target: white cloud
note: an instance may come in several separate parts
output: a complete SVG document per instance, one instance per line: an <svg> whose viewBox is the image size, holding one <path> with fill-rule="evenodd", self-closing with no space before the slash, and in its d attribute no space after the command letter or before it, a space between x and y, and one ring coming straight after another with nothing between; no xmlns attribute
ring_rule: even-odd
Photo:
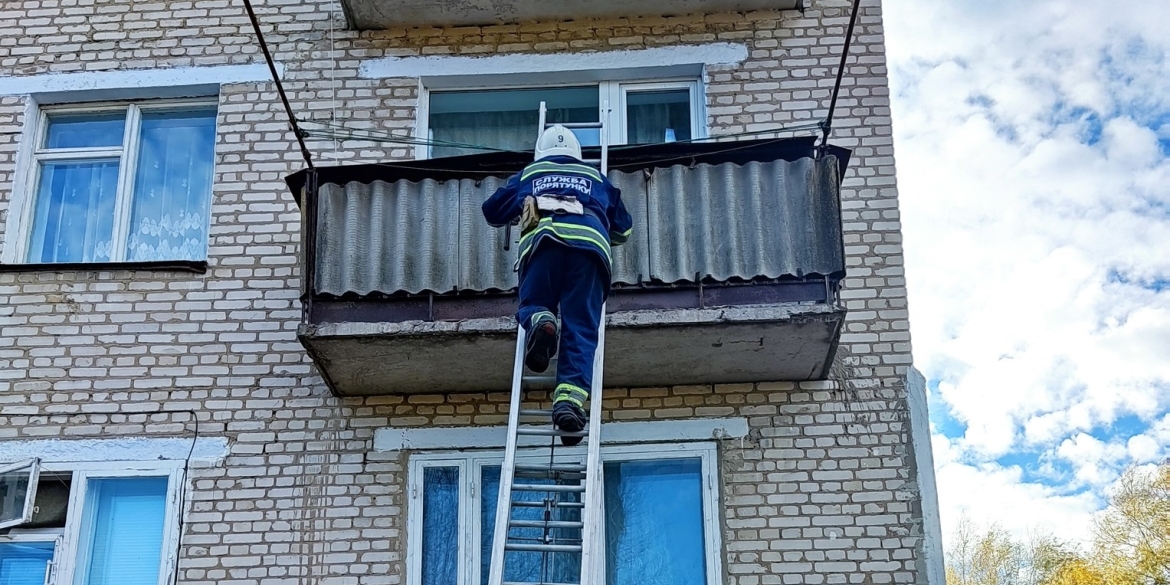
<svg viewBox="0 0 1170 585"><path fill-rule="evenodd" d="M956 460L962 450L942 437L936 437L934 443L936 458L936 471L944 506L942 521L945 543L949 544L960 516L964 514L981 524L995 523L1021 537L1039 526L1066 539L1085 541L1091 536L1090 515L1100 507L1100 500L1094 494L1087 492L1068 494L1054 488L1024 481L1022 470L1017 467L1006 467L990 463L972 464Z"/></svg>
<svg viewBox="0 0 1170 585"><path fill-rule="evenodd" d="M1106 4L1064 0L884 0L883 7L890 62L896 151L906 245L907 275L916 365L939 384L938 404L967 426L963 435L938 445L948 455L938 461L940 498L948 524L962 508L1022 533L1033 524L1064 534L1086 534L1091 513L1101 505L1104 491L1126 464L1153 462L1166 455L1170 432L1170 285L1157 290L1152 283L1170 281L1170 165L1163 142L1170 136L1170 70L1170 3L1127 0ZM1039 453L1035 469L998 465L997 459L1021 453ZM1124 417L1136 417L1150 429L1114 424ZM1039 482L1045 473L1060 485Z"/></svg>

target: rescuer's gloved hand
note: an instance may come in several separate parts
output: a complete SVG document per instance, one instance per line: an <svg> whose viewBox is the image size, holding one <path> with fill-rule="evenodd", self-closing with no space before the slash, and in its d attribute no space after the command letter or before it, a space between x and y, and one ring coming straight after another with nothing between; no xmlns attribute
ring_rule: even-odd
<svg viewBox="0 0 1170 585"><path fill-rule="evenodd" d="M537 226L540 217L534 197L529 196L524 199L521 217L520 226L521 234L526 233Z"/></svg>

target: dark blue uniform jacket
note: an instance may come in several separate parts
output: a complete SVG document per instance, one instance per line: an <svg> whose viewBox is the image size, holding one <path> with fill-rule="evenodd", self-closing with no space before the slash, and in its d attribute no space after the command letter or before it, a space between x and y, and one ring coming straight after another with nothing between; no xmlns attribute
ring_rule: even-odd
<svg viewBox="0 0 1170 585"><path fill-rule="evenodd" d="M520 217L525 197L543 195L572 196L582 203L586 213L580 215L568 213L544 214L536 228L522 234L519 246L519 258L521 266L540 242L550 238L569 246L594 251L599 254L608 271L611 266L611 245L619 245L627 241L632 231L632 219L622 203L620 190L602 176L597 169L569 156L550 156L534 162L512 177L482 204L482 210L487 222L496 227L503 226Z"/></svg>

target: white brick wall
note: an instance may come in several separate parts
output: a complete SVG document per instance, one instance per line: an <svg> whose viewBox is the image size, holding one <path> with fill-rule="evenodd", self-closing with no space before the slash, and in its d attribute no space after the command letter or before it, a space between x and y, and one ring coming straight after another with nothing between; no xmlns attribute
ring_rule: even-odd
<svg viewBox="0 0 1170 585"><path fill-rule="evenodd" d="M330 583L395 584L404 579L406 455L371 450L375 427L501 424L504 394L333 399L294 335L299 319L299 213L282 179L303 165L272 83L226 85L221 89L209 269L205 275L158 272L0 272L0 440L156 435L189 436L193 428L186 410L196 410L201 434L228 437L232 453L221 466L195 469L183 545L180 581L193 584ZM879 0L865 0L835 123L835 143L854 150L842 198L848 271L843 297L850 311L839 352L844 375L833 381L609 391L606 416L613 420L731 416L748 417L752 435L721 445L726 584L914 583L921 531L903 385L911 357ZM598 50L710 42L746 43L750 57L740 65L707 70L707 107L712 134L752 131L821 117L826 110L848 16L846 0L815 0L807 11L471 27L349 32L335 19L336 64L329 59L329 1L262 0L257 7L272 51L286 68L286 88L300 116L328 121L336 98L338 119L384 130L412 128L418 94L417 79L359 79L359 62L385 56ZM231 1L30 0L0 2L0 76L261 62L259 49L241 5ZM0 96L0 230L6 230L25 99ZM407 148L347 140L337 151L346 164L409 157ZM333 159L334 142L312 141L309 146L322 165Z"/></svg>

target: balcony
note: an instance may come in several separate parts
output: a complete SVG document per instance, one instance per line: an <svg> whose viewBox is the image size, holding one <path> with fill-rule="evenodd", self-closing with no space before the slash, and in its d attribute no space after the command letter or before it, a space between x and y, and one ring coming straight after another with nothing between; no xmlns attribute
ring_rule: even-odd
<svg viewBox="0 0 1170 585"><path fill-rule="evenodd" d="M757 10L789 10L798 8L801 0L781 0L768 2L763 0L562 0L552 2L536 0L342 0L341 4L351 26L358 30L371 30L398 27L437 26L476 26L539 21L557 21L602 18L645 16L669 16L702 13L742 12Z"/></svg>
<svg viewBox="0 0 1170 585"><path fill-rule="evenodd" d="M845 313L837 297L845 270L838 187L849 152L834 148L815 159L812 138L706 144L666 144L611 151L609 175L636 221L632 240L614 250L614 288L608 303L605 379L607 386L635 387L825 378L832 362ZM516 231L507 250L505 230L489 228L480 215L480 203L531 159L511 152L400 163L324 168L292 174L287 181L302 210L303 321L298 336L334 393L340 396L508 390L515 339Z"/></svg>

